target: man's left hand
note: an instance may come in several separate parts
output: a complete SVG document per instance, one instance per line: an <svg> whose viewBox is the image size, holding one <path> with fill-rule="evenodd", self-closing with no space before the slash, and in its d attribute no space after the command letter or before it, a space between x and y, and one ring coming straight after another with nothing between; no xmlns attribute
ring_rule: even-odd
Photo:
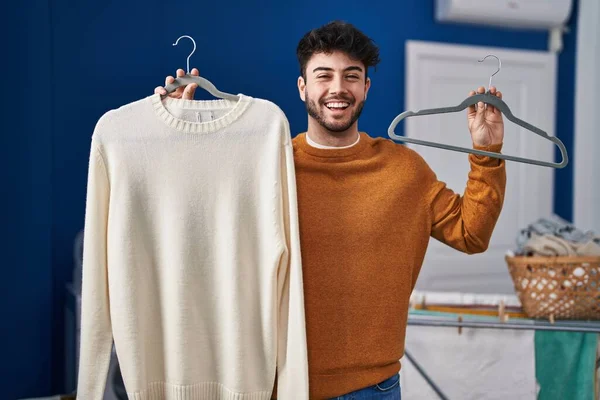
<svg viewBox="0 0 600 400"><path fill-rule="evenodd" d="M492 105L479 102L478 104L468 107L467 114L468 125L474 146L488 146L494 144L499 144L503 142L504 132L504 125L501 112ZM503 95L492 86L489 92L501 99ZM479 87L476 94L481 94L485 93L485 87ZM470 91L469 96L475 95L476 91Z"/></svg>

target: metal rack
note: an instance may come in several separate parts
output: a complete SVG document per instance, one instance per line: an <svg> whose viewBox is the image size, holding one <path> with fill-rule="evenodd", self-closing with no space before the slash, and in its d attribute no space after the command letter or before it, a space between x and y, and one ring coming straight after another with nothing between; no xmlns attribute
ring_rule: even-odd
<svg viewBox="0 0 600 400"><path fill-rule="evenodd" d="M435 317L418 315L413 315L409 314L407 325L441 327L473 328L486 329L536 330L577 332L588 333L595 333L600 334L600 321L570 321L564 320L552 322L542 320L522 319L516 319L509 321L486 321L464 320L460 317L436 316ZM445 400L449 399L426 372L409 351L405 350L405 355L418 372L426 381L436 393L440 399Z"/></svg>

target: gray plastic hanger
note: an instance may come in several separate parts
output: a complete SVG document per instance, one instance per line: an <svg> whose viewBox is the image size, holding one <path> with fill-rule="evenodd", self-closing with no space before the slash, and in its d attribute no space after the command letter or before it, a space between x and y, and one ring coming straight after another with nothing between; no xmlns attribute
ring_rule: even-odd
<svg viewBox="0 0 600 400"><path fill-rule="evenodd" d="M187 35L183 35L172 45L176 46L181 38L188 38L193 41L194 48L187 58L187 73L182 77L177 77L175 81L165 86L167 94L160 96L164 98L170 93L174 91L178 88L189 84L196 83L199 87L204 89L214 96L218 98L235 101L239 101L239 96L219 91L211 82L204 78L197 76L190 75L189 64L189 59L196 49L196 44L193 38Z"/></svg>
<svg viewBox="0 0 600 400"><path fill-rule="evenodd" d="M568 155L564 144L556 137L552 137L548 135L542 130L514 116L508 106L504 101L488 92L471 96L456 106L446 107L403 112L393 120L388 129L388 134L392 139L405 142L461 152L469 153L525 163L556 168L564 168L568 163ZM435 142L421 140L398 135L393 131L399 122L405 118L414 116L438 114L457 112L463 111L468 107L476 104L479 102L492 105L501 111L506 118L516 124L554 143L559 147L562 157L562 161L558 163L535 160L492 152L449 145ZM489 55L483 59L478 61L480 62L491 56L497 58L499 62L498 70L490 77L489 87L491 87L492 78L500 69L501 63L497 56Z"/></svg>

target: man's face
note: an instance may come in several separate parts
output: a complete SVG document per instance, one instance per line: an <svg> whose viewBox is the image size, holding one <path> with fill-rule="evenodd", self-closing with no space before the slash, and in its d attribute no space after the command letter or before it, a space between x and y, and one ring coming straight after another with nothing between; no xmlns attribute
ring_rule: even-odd
<svg viewBox="0 0 600 400"><path fill-rule="evenodd" d="M301 98L305 102L308 114L322 126L332 132L343 132L349 129L358 119L362 111L370 84L370 80L365 78L366 70L362 62L351 59L344 52L335 52L331 54L320 53L314 54L307 64L306 69L306 81L301 76L298 80L298 86Z"/></svg>

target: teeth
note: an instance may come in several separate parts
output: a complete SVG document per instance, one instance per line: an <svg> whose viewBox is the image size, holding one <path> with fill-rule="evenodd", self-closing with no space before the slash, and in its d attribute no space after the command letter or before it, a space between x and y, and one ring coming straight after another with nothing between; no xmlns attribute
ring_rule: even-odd
<svg viewBox="0 0 600 400"><path fill-rule="evenodd" d="M349 103L341 102L334 102L330 103L326 103L326 106L329 108L345 108L349 106Z"/></svg>

